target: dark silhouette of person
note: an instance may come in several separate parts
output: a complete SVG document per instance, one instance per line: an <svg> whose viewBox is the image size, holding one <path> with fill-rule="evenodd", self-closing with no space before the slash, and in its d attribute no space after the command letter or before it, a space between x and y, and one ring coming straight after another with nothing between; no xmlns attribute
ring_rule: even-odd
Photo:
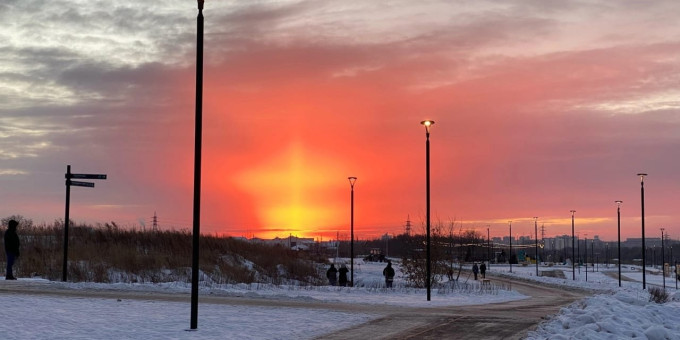
<svg viewBox="0 0 680 340"><path fill-rule="evenodd" d="M385 278L386 288L392 288L393 280L394 280L395 272L393 268L392 269L391 261L388 261L386 266L383 271L383 274Z"/></svg>
<svg viewBox="0 0 680 340"><path fill-rule="evenodd" d="M472 266L472 270L474 274L474 280L477 280L478 278L479 267L478 267L477 263L474 263L473 268Z"/></svg>
<svg viewBox="0 0 680 340"><path fill-rule="evenodd" d="M334 266L334 264L331 264L329 269L327 271L326 275L329 281L329 283L331 286L335 286L337 282L337 270Z"/></svg>
<svg viewBox="0 0 680 340"><path fill-rule="evenodd" d="M349 271L344 263L343 265L342 263L341 267L338 272L339 272L339 286L345 287L346 286L347 286L348 279L347 278L347 274Z"/></svg>
<svg viewBox="0 0 680 340"><path fill-rule="evenodd" d="M18 280L13 274L12 268L16 259L20 254L19 247L20 249L20 243L19 238L16 231L18 224L17 220L10 220L8 223L8 228L4 234L4 245L7 258L6 277L5 275L6 280Z"/></svg>
<svg viewBox="0 0 680 340"><path fill-rule="evenodd" d="M482 263L480 266L480 271L482 278L485 278L485 273L487 268L485 264L486 263Z"/></svg>

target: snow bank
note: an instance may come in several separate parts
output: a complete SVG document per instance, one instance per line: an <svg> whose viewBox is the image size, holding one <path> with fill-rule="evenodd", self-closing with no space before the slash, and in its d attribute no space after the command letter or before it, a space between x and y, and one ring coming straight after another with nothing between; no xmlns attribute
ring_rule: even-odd
<svg viewBox="0 0 680 340"><path fill-rule="evenodd" d="M561 309L560 313L539 325L536 331L529 333L527 339L608 339L639 338L655 340L674 339L680 339L680 302L674 301L663 304L649 302L649 295L646 291L625 289L609 294L601 294L586 298Z"/></svg>

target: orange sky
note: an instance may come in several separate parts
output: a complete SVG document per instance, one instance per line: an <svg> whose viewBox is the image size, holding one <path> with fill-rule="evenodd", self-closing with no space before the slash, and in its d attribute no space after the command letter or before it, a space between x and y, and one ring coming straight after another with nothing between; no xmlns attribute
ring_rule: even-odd
<svg viewBox="0 0 680 340"><path fill-rule="evenodd" d="M492 236L506 236L508 219L518 236L533 233L533 216L537 216L548 237L571 232L570 210L575 208L577 231L612 240L615 236L616 200L622 200L623 237L640 237L640 187L637 172L647 172L647 237L660 237L660 226L678 239L679 148L680 26L672 15L680 9L675 1L660 1L650 4L595 2L581 3L548 3L543 1L473 2L432 1L422 4L399 0L391 6L349 0L341 5L331 2L262 1L255 4L206 2L202 214L203 232L265 237L292 235L329 238L349 233L349 175L358 177L355 189L355 231L360 238L403 232L407 216L419 227L425 216L425 132L419 121L431 118L432 216L435 221L486 231L489 224ZM19 213L40 222L63 218L64 196L63 174L68 163L75 172L107 173L110 179L98 182L95 189L73 189L71 218L92 223L114 221L127 226L150 226L155 211L163 228L191 228L193 170L195 3L173 0L152 6L125 0L109 11L99 11L94 4L53 3L35 0L12 3L0 9L0 18L12 23L0 31L8 40L0 107L0 185L7 199L0 209L2 216Z"/></svg>

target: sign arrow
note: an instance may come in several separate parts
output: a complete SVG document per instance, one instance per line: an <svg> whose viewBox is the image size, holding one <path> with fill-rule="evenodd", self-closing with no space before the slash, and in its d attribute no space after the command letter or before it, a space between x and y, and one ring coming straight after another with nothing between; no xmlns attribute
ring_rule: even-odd
<svg viewBox="0 0 680 340"><path fill-rule="evenodd" d="M69 181L69 185L73 186L90 187L94 187L95 185L96 184L91 182L73 181Z"/></svg>
<svg viewBox="0 0 680 340"><path fill-rule="evenodd" d="M70 174L70 178L83 179L94 179L105 180L107 179L107 175L105 174ZM68 175L67 173L67 178L69 178Z"/></svg>

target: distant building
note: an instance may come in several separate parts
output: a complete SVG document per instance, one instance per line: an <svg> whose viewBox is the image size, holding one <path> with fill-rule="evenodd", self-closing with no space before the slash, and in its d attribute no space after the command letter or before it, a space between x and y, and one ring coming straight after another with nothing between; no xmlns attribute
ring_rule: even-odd
<svg viewBox="0 0 680 340"><path fill-rule="evenodd" d="M642 247L642 239L640 238L628 238L623 242L622 243L622 247ZM648 247L653 247L655 246L660 247L661 245L661 239L660 237L658 238L645 238L645 246Z"/></svg>

